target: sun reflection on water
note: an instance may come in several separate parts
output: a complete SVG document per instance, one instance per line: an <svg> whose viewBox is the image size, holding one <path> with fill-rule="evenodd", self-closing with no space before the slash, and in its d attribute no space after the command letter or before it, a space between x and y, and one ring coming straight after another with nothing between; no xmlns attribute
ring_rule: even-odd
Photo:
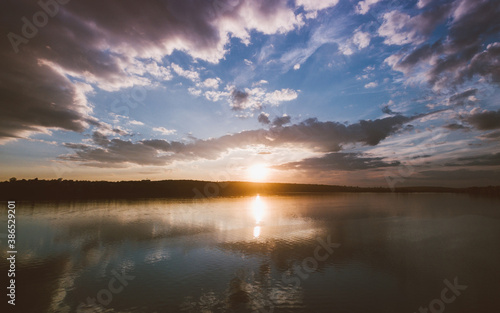
<svg viewBox="0 0 500 313"><path fill-rule="evenodd" d="M261 230L261 226L255 226L253 232L253 234L254 238L258 238L260 235Z"/></svg>
<svg viewBox="0 0 500 313"><path fill-rule="evenodd" d="M261 226L264 216L266 210L266 206L264 201L261 199L260 195L257 195L253 201L252 206L252 210L255 221L256 226L254 228L253 232L254 238L258 238L260 236L261 230Z"/></svg>

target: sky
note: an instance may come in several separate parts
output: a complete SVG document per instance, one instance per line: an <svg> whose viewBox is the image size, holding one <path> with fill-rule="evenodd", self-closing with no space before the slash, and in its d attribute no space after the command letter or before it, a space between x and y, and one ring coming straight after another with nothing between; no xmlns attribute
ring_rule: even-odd
<svg viewBox="0 0 500 313"><path fill-rule="evenodd" d="M405 186L449 186L500 185L500 3L496 0L320 0L165 0L147 1L11 0L1 2L0 85L0 179L21 178L92 180L193 179L220 181L259 181L392 187Z"/></svg>

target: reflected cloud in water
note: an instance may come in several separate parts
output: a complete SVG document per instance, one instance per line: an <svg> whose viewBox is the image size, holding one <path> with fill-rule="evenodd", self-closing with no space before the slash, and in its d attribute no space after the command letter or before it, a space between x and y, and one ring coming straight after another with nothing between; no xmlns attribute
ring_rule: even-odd
<svg viewBox="0 0 500 313"><path fill-rule="evenodd" d="M497 267L500 259L500 213L498 209L498 200L471 198L466 195L447 195L340 194L327 196L267 197L259 194L253 197L184 201L165 200L64 203L37 203L19 212L18 219L24 224L20 231L18 269L21 277L29 277L31 283L19 281L24 286L33 286L23 291L31 301L23 304L34 312L65 311L72 312L80 302L97 293L109 281L111 269L123 270L137 277L106 309L110 312L158 312L173 311L250 312L274 308L275 312L331 312L333 308L342 312L411 312L435 296L433 289L442 290L442 278L459 276L463 282L479 291L459 299L463 305L446 307L447 312L488 312L489 307L494 306L500 277ZM292 275L295 267L314 253L318 237L327 238L342 245L333 257L318 263L318 267L298 289L282 281L283 272ZM6 272L5 263L0 263L0 271ZM388 303L388 307L381 308L380 303ZM359 302L359 294L363 294L363 302Z"/></svg>

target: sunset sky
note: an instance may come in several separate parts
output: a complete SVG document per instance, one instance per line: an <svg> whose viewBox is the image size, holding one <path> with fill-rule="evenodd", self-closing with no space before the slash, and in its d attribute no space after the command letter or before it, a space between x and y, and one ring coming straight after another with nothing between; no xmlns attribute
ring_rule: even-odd
<svg viewBox="0 0 500 313"><path fill-rule="evenodd" d="M362 0L204 0L110 1L54 0L30 1L9 0L1 2L0 91L0 179L19 178L108 180L173 179L238 180L376 186L432 185L463 186L500 184L500 4L498 0L430 0L408 1Z"/></svg>

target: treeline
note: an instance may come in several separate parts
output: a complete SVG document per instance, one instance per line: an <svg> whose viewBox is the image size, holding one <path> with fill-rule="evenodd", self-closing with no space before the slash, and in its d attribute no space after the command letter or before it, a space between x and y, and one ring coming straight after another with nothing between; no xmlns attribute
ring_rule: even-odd
<svg viewBox="0 0 500 313"><path fill-rule="evenodd" d="M374 187L359 187L304 184L274 183L228 182L215 182L190 180L136 181L122 181L118 182L98 181L50 180L40 180L36 179L24 180L17 180L13 178L8 181L0 182L0 200L62 200L85 199L122 199L143 198L196 198L242 196L259 194L264 195L270 195L300 193L327 193L350 192L379 192L384 193L391 192L390 188ZM500 195L500 186L491 186L489 187L455 188L437 187L411 187L395 188L395 192L405 193L410 192L444 192Z"/></svg>

